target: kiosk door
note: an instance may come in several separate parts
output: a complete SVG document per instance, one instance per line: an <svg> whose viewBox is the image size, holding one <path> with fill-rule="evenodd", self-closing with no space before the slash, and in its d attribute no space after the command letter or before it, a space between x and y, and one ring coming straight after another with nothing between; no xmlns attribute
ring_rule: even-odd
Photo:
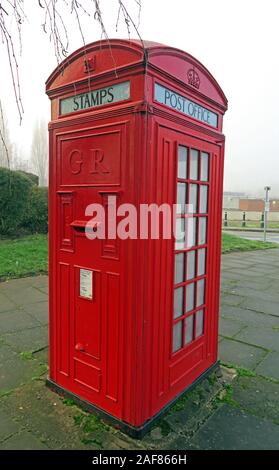
<svg viewBox="0 0 279 470"><path fill-rule="evenodd" d="M123 189L126 180L125 173L126 154L124 140L125 124L107 126L62 133L57 138L57 190L56 209L58 222L55 227L58 244L56 267L57 289L57 335L57 380L63 386L70 389L75 393L116 415L121 411L120 386L122 379L121 352L122 345L121 300L122 261L120 255L120 239L106 239L107 229L107 212L110 197L114 197L117 206L121 194L128 194ZM86 230L86 223L93 218L97 223L92 225L92 229L104 230L104 238L89 239ZM100 205L97 213L92 204Z"/></svg>
<svg viewBox="0 0 279 470"><path fill-rule="evenodd" d="M158 139L158 161L162 160L162 174L169 175L168 201L177 204L176 219L177 236L171 243L165 241L168 246L168 260L173 253L174 264L173 269L174 276L171 278L171 270L164 271L167 285L171 285L170 293L160 308L165 311L166 319L164 330L159 335L159 350L164 352L166 359L166 369L159 367L160 396L163 390L179 390L191 383L216 361L217 350L218 312L219 297L212 292L218 292L218 278L220 255L219 250L220 240L219 229L221 209L219 200L222 190L219 186L219 173L222 169L219 146L170 129L164 126L159 126Z"/></svg>
<svg viewBox="0 0 279 470"><path fill-rule="evenodd" d="M171 378L172 383L176 382L200 367L213 354L212 334L215 330L217 307L212 300L212 282L215 274L211 269L214 264L214 256L218 256L212 246L213 241L211 234L216 220L213 214L217 201L214 180L217 162L220 150L218 146L186 136L179 136L176 142L177 175L176 182L176 201L177 205L176 224L176 238L174 246L174 288L171 349L172 362L176 363L179 357L177 366L172 367Z"/></svg>

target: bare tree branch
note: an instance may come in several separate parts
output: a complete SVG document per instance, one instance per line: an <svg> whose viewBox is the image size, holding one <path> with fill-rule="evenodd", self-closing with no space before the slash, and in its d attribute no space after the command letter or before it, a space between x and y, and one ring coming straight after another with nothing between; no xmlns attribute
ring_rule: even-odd
<svg viewBox="0 0 279 470"><path fill-rule="evenodd" d="M42 30L49 35L49 39L53 45L54 52L58 65L67 56L70 42L70 36L68 31L69 25L66 19L73 15L80 34L83 45L85 46L85 40L83 22L82 20L84 16L91 18L97 22L100 28L100 37L106 39L110 46L109 38L101 7L102 0L37 0L37 5L43 12ZM24 111L21 94L19 67L19 57L22 52L22 29L26 18L24 6L24 0L0 0L0 39L6 50L12 85L20 123L23 117ZM118 11L116 23L116 30L118 29L120 21L123 20L126 26L129 38L132 30L133 29L142 42L138 29L140 20L142 0L110 0L118 3ZM135 4L138 10L137 21L134 21L126 5L127 2ZM0 141L4 139L3 133L0 133ZM16 34L13 28L14 24L16 27ZM111 50L112 59L115 64L114 58Z"/></svg>
<svg viewBox="0 0 279 470"><path fill-rule="evenodd" d="M15 99L19 115L20 122L21 122L23 113L23 108L21 96L18 61L15 46L16 39L18 40L20 47L20 54L21 52L22 46L21 27L25 17L23 7L23 0L5 0L5 2L0 0L0 32L2 43L6 46L6 50L8 55L8 60L14 92ZM7 22L9 19L9 25L12 21L16 21L17 31L17 38L13 37L10 31L12 26L7 27Z"/></svg>
<svg viewBox="0 0 279 470"><path fill-rule="evenodd" d="M10 166L10 161L9 152L7 144L6 133L6 128L1 99L0 101L0 141L4 150L6 157L8 165L9 168ZM0 151L0 164L2 159L4 160L2 154L1 156L2 151L1 153ZM0 149L1 151L1 147Z"/></svg>

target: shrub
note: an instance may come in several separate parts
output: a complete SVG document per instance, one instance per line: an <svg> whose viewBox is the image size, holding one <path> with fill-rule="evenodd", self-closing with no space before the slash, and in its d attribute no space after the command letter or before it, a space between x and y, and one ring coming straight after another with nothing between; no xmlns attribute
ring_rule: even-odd
<svg viewBox="0 0 279 470"><path fill-rule="evenodd" d="M23 220L22 227L32 233L48 233L48 189L43 187L34 186L31 188L30 197L27 206L26 213Z"/></svg>
<svg viewBox="0 0 279 470"><path fill-rule="evenodd" d="M27 176L17 171L12 171L5 168L0 168L0 235L16 235L25 215L30 194L33 183Z"/></svg>
<svg viewBox="0 0 279 470"><path fill-rule="evenodd" d="M31 180L34 185L38 186L39 184L39 177L35 174L21 170L18 170L18 172L26 176Z"/></svg>

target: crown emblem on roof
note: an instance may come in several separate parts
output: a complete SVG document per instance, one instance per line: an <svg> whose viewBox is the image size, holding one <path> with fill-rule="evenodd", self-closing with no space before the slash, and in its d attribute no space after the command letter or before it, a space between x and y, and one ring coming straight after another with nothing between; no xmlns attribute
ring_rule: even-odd
<svg viewBox="0 0 279 470"><path fill-rule="evenodd" d="M96 67L96 56L91 56L93 57L87 58L84 61L84 73L90 73L94 71Z"/></svg>
<svg viewBox="0 0 279 470"><path fill-rule="evenodd" d="M188 80L188 84L198 89L199 89L200 85L200 79L199 75L195 69L193 68L192 68L188 70L187 74Z"/></svg>

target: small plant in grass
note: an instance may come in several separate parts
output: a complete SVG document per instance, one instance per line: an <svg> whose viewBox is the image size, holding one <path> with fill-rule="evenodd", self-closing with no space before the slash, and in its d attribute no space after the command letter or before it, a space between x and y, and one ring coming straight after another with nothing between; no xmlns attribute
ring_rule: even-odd
<svg viewBox="0 0 279 470"><path fill-rule="evenodd" d="M74 418L74 422L76 426L81 426L82 423L85 416L82 414L78 414L80 415L75 415Z"/></svg>
<svg viewBox="0 0 279 470"><path fill-rule="evenodd" d="M216 399L217 403L225 403L234 406L238 406L237 402L233 399L233 388L231 384L226 384L224 389L219 395Z"/></svg>
<svg viewBox="0 0 279 470"><path fill-rule="evenodd" d="M31 360L33 358L33 354L32 351L24 351L20 353L20 357L25 360Z"/></svg>
<svg viewBox="0 0 279 470"><path fill-rule="evenodd" d="M85 433L89 433L97 431L106 431L110 430L110 427L103 422L98 416L94 415L88 415L90 416L85 416L85 418L83 422L83 430Z"/></svg>
<svg viewBox="0 0 279 470"><path fill-rule="evenodd" d="M100 449L103 449L103 445L101 441L97 439L92 439L85 438L81 439L81 442L85 445L91 445L95 446Z"/></svg>
<svg viewBox="0 0 279 470"><path fill-rule="evenodd" d="M74 406L75 404L75 403L72 399L64 398L62 402L64 405L69 406Z"/></svg>
<svg viewBox="0 0 279 470"><path fill-rule="evenodd" d="M98 416L94 415L84 414L80 413L80 414L74 416L74 421L75 425L79 427L85 435L81 438L81 442L86 445L95 445L100 448L103 448L103 444L102 442L106 435L106 433L110 431L110 426L106 425Z"/></svg>
<svg viewBox="0 0 279 470"><path fill-rule="evenodd" d="M36 375L32 377L32 381L41 380L42 380L42 376L46 374L48 371L48 365L46 364L42 364L42 362L39 366L38 371Z"/></svg>
<svg viewBox="0 0 279 470"><path fill-rule="evenodd" d="M187 393L183 395L182 395L173 406L172 406L170 411L179 412L177 411L182 411L185 407L186 404L189 400L189 392L187 395Z"/></svg>
<svg viewBox="0 0 279 470"><path fill-rule="evenodd" d="M75 425L80 426L84 432L85 433L87 434L102 431L109 431L110 427L101 420L101 418L95 415L82 414L74 415L74 419Z"/></svg>
<svg viewBox="0 0 279 470"><path fill-rule="evenodd" d="M163 436L165 437L166 436L171 432L171 428L169 424L165 419L161 419L158 424L159 428L160 427L162 435Z"/></svg>
<svg viewBox="0 0 279 470"><path fill-rule="evenodd" d="M207 379L208 383L212 386L213 385L217 382L217 377L215 373L212 374L207 377Z"/></svg>
<svg viewBox="0 0 279 470"><path fill-rule="evenodd" d="M249 369L237 366L237 365L230 363L225 363L221 362L221 364L229 369L234 369L237 373L238 376L254 377L256 376L256 373L253 371Z"/></svg>
<svg viewBox="0 0 279 470"><path fill-rule="evenodd" d="M235 368L237 372L238 376L243 377L255 377L256 375L257 374L253 371L249 369L239 367L235 367Z"/></svg>

